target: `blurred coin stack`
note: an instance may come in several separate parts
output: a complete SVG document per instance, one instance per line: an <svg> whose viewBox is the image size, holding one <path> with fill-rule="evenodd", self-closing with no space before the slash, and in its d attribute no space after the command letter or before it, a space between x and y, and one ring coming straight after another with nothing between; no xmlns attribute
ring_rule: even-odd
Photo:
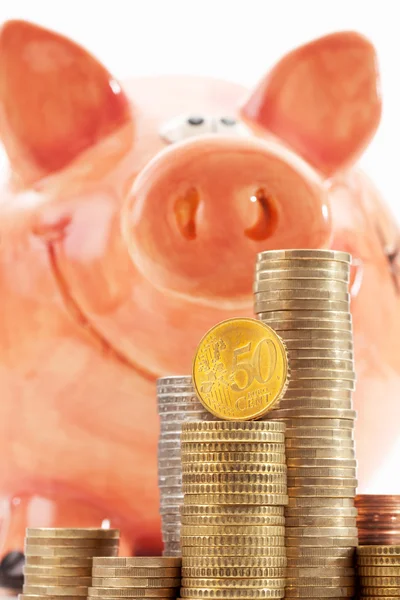
<svg viewBox="0 0 400 600"><path fill-rule="evenodd" d="M357 521L360 545L400 545L400 495L374 495L357 495L355 502L358 512Z"/></svg>
<svg viewBox="0 0 400 600"><path fill-rule="evenodd" d="M285 463L284 424L276 422L247 422L217 421L213 422L187 422L182 425L182 470L184 501L182 509L182 528L181 535L182 557L182 577L181 598L197 599L204 598L284 598L286 560L285 553L284 520L284 506L287 502L286 467Z"/></svg>
<svg viewBox="0 0 400 600"><path fill-rule="evenodd" d="M119 538L119 531L111 529L29 528L27 532L25 543L25 561L23 594L19 596L23 600L37 600L44 599L56 600L62 597L86 597L92 580L92 558L99 556L113 557L118 554Z"/></svg>
<svg viewBox="0 0 400 600"><path fill-rule="evenodd" d="M264 252L258 255L255 284L255 310L259 319L271 326L282 338L287 348L291 375L287 391L279 406L269 414L269 418L285 421L289 503L286 511L286 541L288 562L286 598L347 597L354 595L355 574L354 567L354 550L358 543L354 499L357 485L355 452L353 436L355 413L352 407L352 394L355 384L353 357L353 342L348 287L351 256L346 253L326 250L283 250Z"/></svg>
<svg viewBox="0 0 400 600"><path fill-rule="evenodd" d="M92 585L88 592L88 598L94 600L121 598L129 598L133 600L153 599L164 600L175 599L179 593L181 566L181 559L177 557L143 557L113 558L93 558L93 574Z"/></svg>
<svg viewBox="0 0 400 600"><path fill-rule="evenodd" d="M398 599L400 596L400 546L396 545L372 545L368 546L359 546L357 550L358 596L360 600L373 600L374 597L381 600Z"/></svg>
<svg viewBox="0 0 400 600"><path fill-rule="evenodd" d="M214 416L206 410L197 397L193 388L191 376L171 376L158 379L157 387L158 410L160 418L160 433L158 451L158 470L160 497L160 509L162 524L162 536L164 545L163 556L180 556L180 512L183 501L180 441L182 423L187 420L215 420Z"/></svg>

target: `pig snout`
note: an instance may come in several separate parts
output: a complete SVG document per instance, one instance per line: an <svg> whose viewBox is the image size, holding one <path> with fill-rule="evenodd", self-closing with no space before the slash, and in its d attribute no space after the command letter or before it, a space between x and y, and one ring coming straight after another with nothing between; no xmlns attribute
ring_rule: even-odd
<svg viewBox="0 0 400 600"><path fill-rule="evenodd" d="M330 219L322 183L314 171L298 157L275 143L250 139L237 139L217 137L203 137L179 144L162 152L138 175L123 213L123 230L132 259L139 270L157 286L182 295L214 297L230 300L250 294L252 284L255 254L264 249L300 247L321 247L330 242Z"/></svg>

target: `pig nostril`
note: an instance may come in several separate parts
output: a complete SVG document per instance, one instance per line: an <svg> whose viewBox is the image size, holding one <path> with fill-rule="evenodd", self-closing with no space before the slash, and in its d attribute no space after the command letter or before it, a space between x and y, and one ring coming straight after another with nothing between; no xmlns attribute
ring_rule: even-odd
<svg viewBox="0 0 400 600"><path fill-rule="evenodd" d="M255 203L257 214L255 222L249 227L244 232L247 237L254 241L262 241L268 239L276 230L278 223L278 212L277 203L275 199L266 193L266 191L260 187L250 199L252 203Z"/></svg>
<svg viewBox="0 0 400 600"><path fill-rule="evenodd" d="M193 240L197 237L196 224L196 217L200 202L199 192L194 188L190 188L186 193L176 199L174 210L177 226L182 236L188 240Z"/></svg>

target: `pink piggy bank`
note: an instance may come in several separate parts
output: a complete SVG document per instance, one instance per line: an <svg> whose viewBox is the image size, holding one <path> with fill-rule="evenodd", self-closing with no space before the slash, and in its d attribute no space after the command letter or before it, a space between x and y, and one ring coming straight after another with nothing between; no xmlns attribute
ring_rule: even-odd
<svg viewBox="0 0 400 600"><path fill-rule="evenodd" d="M1 464L0 475L3 581L12 576L10 551L22 551L25 526L94 526L106 521L123 530L122 553L157 553L160 549L157 479L157 421L155 381L160 375L189 373L196 344L207 329L222 319L253 314L252 283L256 252L276 248L334 248L350 252L354 258L352 290L358 382L355 403L358 410L357 435L360 491L374 488L379 472L394 461L398 437L400 354L400 312L398 265L399 231L371 182L353 166L378 127L381 108L375 51L369 42L356 33L335 33L299 48L283 58L250 94L239 85L204 78L174 77L136 79L120 85L91 55L68 39L26 22L7 22L0 32L0 134L11 168L1 193L0 216L0 391Z"/></svg>

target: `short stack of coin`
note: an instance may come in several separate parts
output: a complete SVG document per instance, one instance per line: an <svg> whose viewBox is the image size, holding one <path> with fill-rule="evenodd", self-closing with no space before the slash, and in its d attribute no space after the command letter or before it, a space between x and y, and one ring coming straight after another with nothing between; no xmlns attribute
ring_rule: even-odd
<svg viewBox="0 0 400 600"><path fill-rule="evenodd" d="M181 580L181 559L177 557L121 557L117 558L93 558L93 574L92 585L89 589L88 596L91 600L111 599L124 597L133 600L143 600L148 598L154 600L169 600L177 597Z"/></svg>
<svg viewBox="0 0 400 600"><path fill-rule="evenodd" d="M278 407L268 414L268 418L282 420L286 425L286 446L289 504L286 510L286 540L288 560L288 579L286 597L346 597L354 594L354 550L358 543L354 499L357 485L355 452L353 438L355 415L352 405L352 394L355 384L353 357L353 342L348 287L351 257L346 253L327 250L283 250L260 253L257 262L255 284L255 311L260 319L276 330L286 345L291 373L288 388Z"/></svg>
<svg viewBox="0 0 400 600"><path fill-rule="evenodd" d="M355 502L358 512L357 521L360 545L400 545L400 495L378 495L366 494L357 496Z"/></svg>
<svg viewBox="0 0 400 600"><path fill-rule="evenodd" d="M59 597L86 597L92 580L92 558L99 556L113 557L118 554L119 536L119 531L111 529L34 528L28 528L25 543L25 556L26 560L24 570L25 578L21 600L37 600L48 598L55 600Z"/></svg>
<svg viewBox="0 0 400 600"><path fill-rule="evenodd" d="M160 432L158 456L158 468L160 499L160 510L162 522L162 534L164 545L163 556L180 556L180 512L183 501L181 457L180 450L180 437L183 422L187 420L214 420L213 416L204 407L198 399L193 388L191 376L170 376L158 379L157 387L158 410L160 418Z"/></svg>
<svg viewBox="0 0 400 600"><path fill-rule="evenodd" d="M359 546L357 550L358 596L360 600L373 600L374 598L382 600L397 599L400 597L400 546L396 545L372 545L368 546Z"/></svg>
<svg viewBox="0 0 400 600"><path fill-rule="evenodd" d="M284 598L286 562L284 528L284 506L287 502L286 467L285 463L284 424L276 422L245 422L217 421L213 422L189 422L182 425L182 458L184 502L182 509L181 545L182 549L182 579L181 598Z"/></svg>

